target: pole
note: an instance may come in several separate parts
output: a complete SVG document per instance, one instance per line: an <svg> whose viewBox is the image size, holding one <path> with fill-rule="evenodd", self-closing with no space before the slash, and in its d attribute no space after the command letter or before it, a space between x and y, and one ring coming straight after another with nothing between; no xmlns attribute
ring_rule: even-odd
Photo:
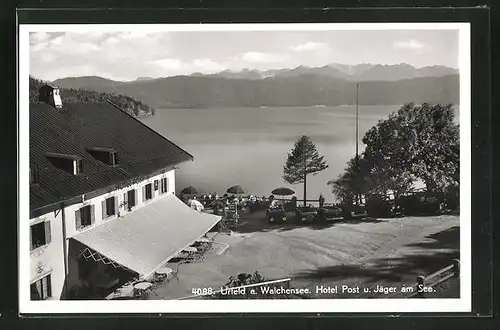
<svg viewBox="0 0 500 330"><path fill-rule="evenodd" d="M359 172L359 151L358 147L359 143L358 141L359 131L359 83L357 83L356 86L356 124L355 122L356 130L356 153L355 157L356 165L356 171ZM359 201L360 197L358 193L356 196L356 205L359 205Z"/></svg>
<svg viewBox="0 0 500 330"><path fill-rule="evenodd" d="M357 83L356 86L356 161L358 158L358 154L359 156L358 150L358 146L359 124L359 83Z"/></svg>
<svg viewBox="0 0 500 330"><path fill-rule="evenodd" d="M68 250L67 243L68 245L66 229L65 208L64 202L62 202L60 208L61 215L62 221L62 231L63 241L64 269L65 274L64 289L64 298L67 299L69 291L68 290L68 280L69 272L68 261L69 257L68 254Z"/></svg>

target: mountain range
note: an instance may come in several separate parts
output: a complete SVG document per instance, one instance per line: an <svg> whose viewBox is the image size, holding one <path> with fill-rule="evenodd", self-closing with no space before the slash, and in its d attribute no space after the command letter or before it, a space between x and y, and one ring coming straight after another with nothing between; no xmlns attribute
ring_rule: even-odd
<svg viewBox="0 0 500 330"><path fill-rule="evenodd" d="M72 77L55 80L53 84L60 87L92 90L100 92L121 94L136 98L155 108L235 107L276 106L297 106L354 104L356 97L356 83L360 83L359 105L398 105L407 102L451 103L458 104L459 94L459 78L457 69L441 66L432 66L417 68L404 63L396 65L364 64L354 65L333 64L315 68L300 66L295 68L263 71L245 69L237 72L227 70L214 74L194 73L188 76L179 76L160 78L141 77L133 81L125 82L112 80L96 76Z"/></svg>
<svg viewBox="0 0 500 330"><path fill-rule="evenodd" d="M381 81L394 81L422 77L435 77L454 74L458 74L458 70L444 66L428 66L420 68L416 68L408 64L404 63L392 65L372 64L364 64L350 65L336 63L319 67L298 66L292 69L280 69L263 71L244 69L240 71L236 71L226 70L209 76L223 77L230 79L264 79L270 77L296 77L302 75L308 75L312 74L348 80L359 81L370 81L374 80ZM203 74L198 73L194 73L193 76L203 76Z"/></svg>

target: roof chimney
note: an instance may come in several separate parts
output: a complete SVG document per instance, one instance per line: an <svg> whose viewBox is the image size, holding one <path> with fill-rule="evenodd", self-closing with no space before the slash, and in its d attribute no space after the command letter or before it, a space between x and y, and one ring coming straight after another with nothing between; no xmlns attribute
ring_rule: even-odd
<svg viewBox="0 0 500 330"><path fill-rule="evenodd" d="M59 88L54 86L48 85L43 85L39 90L39 100L57 108L62 108L62 102L61 100Z"/></svg>

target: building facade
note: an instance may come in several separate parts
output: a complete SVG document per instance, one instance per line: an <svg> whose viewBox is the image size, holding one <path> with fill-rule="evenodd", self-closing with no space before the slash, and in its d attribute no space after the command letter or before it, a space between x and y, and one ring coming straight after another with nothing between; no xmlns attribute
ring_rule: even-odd
<svg viewBox="0 0 500 330"><path fill-rule="evenodd" d="M53 96L60 96L56 87L45 86L40 91L40 103L30 104L30 255L31 266L30 283L31 300L62 299L70 297L73 290L81 281L80 251L71 252L70 242L73 237L112 221L120 221L120 217L126 216L170 194L175 194L175 165L194 159L191 155L112 104L89 104L65 105L57 97L54 103Z"/></svg>

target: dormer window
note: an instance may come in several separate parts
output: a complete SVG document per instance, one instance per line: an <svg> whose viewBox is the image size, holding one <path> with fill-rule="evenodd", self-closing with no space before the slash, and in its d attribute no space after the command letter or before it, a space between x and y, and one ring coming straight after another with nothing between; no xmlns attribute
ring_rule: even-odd
<svg viewBox="0 0 500 330"><path fill-rule="evenodd" d="M83 173L83 163L82 159L78 159L73 162L74 169L74 174L76 175L82 173Z"/></svg>
<svg viewBox="0 0 500 330"><path fill-rule="evenodd" d="M35 163L30 163L30 185L35 184L39 182L39 178L38 165Z"/></svg>
<svg viewBox="0 0 500 330"><path fill-rule="evenodd" d="M51 163L58 168L63 170L70 174L76 175L82 173L83 173L83 161L81 156L65 154L53 153L47 153L46 156Z"/></svg>
<svg viewBox="0 0 500 330"><path fill-rule="evenodd" d="M114 152L110 152L109 156L110 158L109 163L110 161L110 165L117 165L118 163L118 159L116 151L112 151Z"/></svg>
<svg viewBox="0 0 500 330"><path fill-rule="evenodd" d="M43 85L39 90L39 100L57 108L62 108L62 103L60 94L60 90L57 87L49 85Z"/></svg>
<svg viewBox="0 0 500 330"><path fill-rule="evenodd" d="M96 159L108 165L109 165L113 166L118 165L118 157L117 152L116 150L111 148L97 147L91 147L93 148L88 148L87 151Z"/></svg>

